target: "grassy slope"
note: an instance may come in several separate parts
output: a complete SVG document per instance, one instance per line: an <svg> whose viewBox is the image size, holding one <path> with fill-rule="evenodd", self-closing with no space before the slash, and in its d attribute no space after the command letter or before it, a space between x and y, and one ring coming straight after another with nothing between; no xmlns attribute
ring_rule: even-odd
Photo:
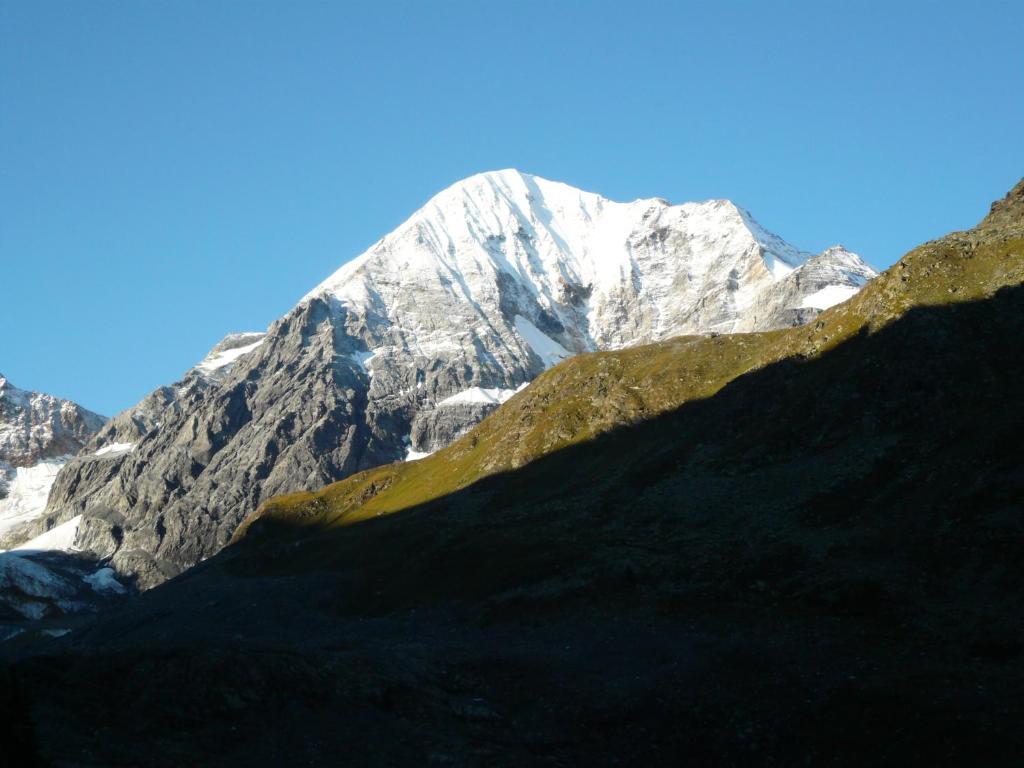
<svg viewBox="0 0 1024 768"><path fill-rule="evenodd" d="M1024 185L978 229L921 246L850 302L825 313L817 324L780 333L672 341L646 348L580 357L552 369L458 444L424 461L378 468L322 490L270 502L235 546L157 589L56 639L34 638L17 654L0 644L20 694L10 700L22 727L28 711L43 755L61 765L666 765L1017 765L1024 750L1024 626L1024 467L1022 463L1024 352Z"/></svg>
<svg viewBox="0 0 1024 768"><path fill-rule="evenodd" d="M236 539L244 536L255 519L286 521L295 525L322 527L350 523L400 511L452 493L494 473L516 469L544 455L590 439L613 428L637 423L676 409L682 404L710 397L739 376L788 358L814 359L864 331L876 332L914 307L947 305L988 298L999 288L1024 282L1024 182L1020 183L975 230L950 235L912 250L850 301L824 312L813 325L774 332L706 337L680 337L656 345L577 356L544 374L467 436L427 459L376 468L332 485L316 493L300 493L271 500L240 526Z"/></svg>

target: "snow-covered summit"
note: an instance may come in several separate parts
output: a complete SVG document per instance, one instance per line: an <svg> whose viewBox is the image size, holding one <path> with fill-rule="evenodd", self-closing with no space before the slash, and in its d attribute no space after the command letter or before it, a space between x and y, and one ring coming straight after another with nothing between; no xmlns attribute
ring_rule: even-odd
<svg viewBox="0 0 1024 768"><path fill-rule="evenodd" d="M383 315L431 343L441 316L457 318L458 328L493 327L499 313L515 337L515 315L521 315L572 352L649 342L681 333L752 330L787 325L805 319L803 295L780 299L787 290L772 290L781 283L800 283L793 275L812 258L843 261L832 277L845 287L858 287L875 274L857 255L832 248L817 257L793 247L758 224L750 214L726 199L673 205L657 197L624 203L511 169L475 175L444 189L400 226L328 278L304 298L328 295L355 313Z"/></svg>
<svg viewBox="0 0 1024 768"><path fill-rule="evenodd" d="M542 178L510 170L475 175L438 193L399 227L328 278L261 334L231 335L176 384L157 389L141 403L116 417L60 474L50 495L46 516L61 524L82 515L74 545L104 555L119 572L134 574L144 589L212 554L230 540L238 523L264 500L278 494L317 487L384 463L418 456L445 447L542 372L572 354L656 341L673 335L770 329L808 321L834 301L855 291L875 273L856 256L836 247L816 256L797 249L761 227L750 214L725 199L677 205L655 198L623 203Z"/></svg>
<svg viewBox="0 0 1024 768"><path fill-rule="evenodd" d="M837 245L817 255L795 248L759 224L750 213L726 199L674 205L659 197L623 203L513 169L473 175L439 192L400 226L305 295L299 307L321 300L333 307L336 351L369 379L369 399L415 412L410 439L416 452L441 447L455 432L450 414L431 414L433 427L424 426L427 411L443 404L483 404L466 393L513 390L562 359L576 353L652 342L676 335L764 330L800 324L857 292L876 273L856 255ZM433 432L425 444L418 436Z"/></svg>

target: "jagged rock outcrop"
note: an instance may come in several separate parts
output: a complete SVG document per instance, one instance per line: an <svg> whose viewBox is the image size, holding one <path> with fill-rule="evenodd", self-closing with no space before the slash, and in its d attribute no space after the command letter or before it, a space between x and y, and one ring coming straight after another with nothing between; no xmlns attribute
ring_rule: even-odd
<svg viewBox="0 0 1024 768"><path fill-rule="evenodd" d="M90 513L82 539L88 541L87 548L102 557L113 555L120 544L120 525L123 521L116 505L107 504L103 499L116 496L123 488L123 483L116 480L120 468L127 456L142 439L195 405L211 387L219 385L230 372L236 360L255 349L264 338L264 333L239 333L230 335L216 345L205 358L174 385L159 387L133 407L110 419L71 462L69 469L58 478L53 491L56 504L65 514L45 516L24 532L22 538L41 534L68 517L68 511L76 515L88 508Z"/></svg>
<svg viewBox="0 0 1024 768"><path fill-rule="evenodd" d="M856 256L837 246L815 257L789 246L727 200L673 206L660 199L621 203L512 170L475 176L440 193L408 221L315 289L264 334L230 336L178 384L160 390L120 417L60 474L42 527L83 515L76 544L109 559L120 572L135 575L141 587L150 586L216 552L227 542L239 521L270 495L318 487L365 468L432 451L452 441L494 408L503 397L568 355L656 341L673 335L776 328L803 322L859 289L875 273Z"/></svg>
<svg viewBox="0 0 1024 768"><path fill-rule="evenodd" d="M76 453L104 424L105 418L83 408L74 402L43 393L21 390L10 383L7 378L0 374L0 459L14 467L32 466L40 461Z"/></svg>
<svg viewBox="0 0 1024 768"><path fill-rule="evenodd" d="M498 402L464 402L423 410L416 414L411 424L410 437L410 445L415 446L412 450L417 453L430 453L445 447L467 432L476 424L499 407Z"/></svg>
<svg viewBox="0 0 1024 768"><path fill-rule="evenodd" d="M5 550L30 538L34 523L44 511L52 485L70 455L77 453L103 426L105 419L73 402L46 394L18 389L0 374L0 639L22 632L19 623L61 613L88 609L104 598L94 599L95 591L85 579L94 579L89 560L62 553L9 553ZM125 589L114 580L103 584L104 589Z"/></svg>
<svg viewBox="0 0 1024 768"><path fill-rule="evenodd" d="M68 457L78 452L104 424L105 418L85 409L73 402L42 393L26 391L14 386L0 374L0 550L44 510L52 482Z"/></svg>

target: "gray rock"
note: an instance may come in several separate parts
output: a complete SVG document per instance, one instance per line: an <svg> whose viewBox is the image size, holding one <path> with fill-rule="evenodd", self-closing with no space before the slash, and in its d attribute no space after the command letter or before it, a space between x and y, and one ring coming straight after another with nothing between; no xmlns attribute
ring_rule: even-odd
<svg viewBox="0 0 1024 768"><path fill-rule="evenodd" d="M84 515L76 544L106 558L145 589L215 553L227 543L240 521L271 495L316 488L364 469L444 447L493 410L496 403L445 400L474 388L514 391L566 355L649 342L679 334L768 329L804 322L819 312L807 299L830 286L853 293L875 273L856 256L836 248L812 258L759 227L748 214L727 201L671 206L659 199L624 204L513 171L476 176L442 192L398 229L319 286L264 334L230 335L177 384L157 390L136 407L115 418L59 475L41 527ZM103 450L132 442L131 450Z"/></svg>
<svg viewBox="0 0 1024 768"><path fill-rule="evenodd" d="M106 419L70 401L41 393L22 390L13 386L4 376L0 375L0 551L28 539L28 532L32 524L44 510L49 492L58 470L68 457L78 452L102 426Z"/></svg>
<svg viewBox="0 0 1024 768"><path fill-rule="evenodd" d="M0 373L0 460L13 467L30 467L45 459L53 459L77 453L83 446L104 424L105 418L83 408L76 403L47 394L22 390L14 386Z"/></svg>
<svg viewBox="0 0 1024 768"><path fill-rule="evenodd" d="M411 422L410 443L415 451L432 453L445 447L469 431L487 416L498 408L498 404L484 403L460 403L419 411Z"/></svg>

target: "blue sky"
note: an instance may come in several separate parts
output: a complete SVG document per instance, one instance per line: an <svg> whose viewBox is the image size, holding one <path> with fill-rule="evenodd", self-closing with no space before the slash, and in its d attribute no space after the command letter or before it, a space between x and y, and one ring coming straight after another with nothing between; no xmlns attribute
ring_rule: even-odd
<svg viewBox="0 0 1024 768"><path fill-rule="evenodd" d="M814 251L839 241L882 268L921 241L973 224L1024 172L1024 3L802 3L408 2L66 2L0 0L0 371L20 386L54 392L109 415L130 405L159 384L174 381L228 331L262 329L344 261L358 254L447 184L478 171L514 167L621 199L662 196L674 202L728 196L793 244Z"/></svg>

